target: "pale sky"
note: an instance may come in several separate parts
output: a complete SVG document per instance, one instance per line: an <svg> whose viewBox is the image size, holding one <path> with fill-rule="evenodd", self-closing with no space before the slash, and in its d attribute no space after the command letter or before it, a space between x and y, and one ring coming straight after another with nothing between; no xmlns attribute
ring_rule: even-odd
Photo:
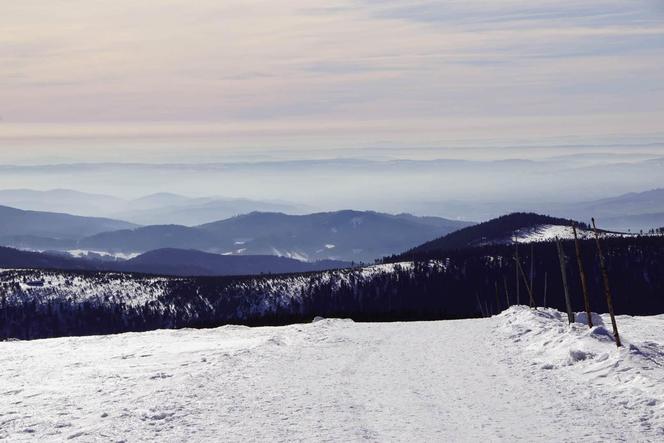
<svg viewBox="0 0 664 443"><path fill-rule="evenodd" d="M387 0L279 1L233 0L0 0L0 162L24 160L28 157L106 159L108 146L116 146L118 155L167 149L172 156L242 147L268 149L298 146L302 149L333 149L384 144L402 147L497 140L581 139L587 142L622 137L662 137L664 117L664 4L661 0L449 1ZM182 140L168 144L137 143L136 140ZM81 144L80 139L102 142ZM204 148L196 144L204 137Z"/></svg>

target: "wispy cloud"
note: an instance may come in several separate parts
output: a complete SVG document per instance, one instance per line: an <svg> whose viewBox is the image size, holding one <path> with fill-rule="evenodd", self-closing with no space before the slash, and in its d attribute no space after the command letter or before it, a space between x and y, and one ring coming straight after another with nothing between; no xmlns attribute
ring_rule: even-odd
<svg viewBox="0 0 664 443"><path fill-rule="evenodd" d="M9 124L57 123L81 134L83 127L122 127L126 121L150 134L153 122L175 122L192 133L206 125L227 128L243 128L241 137L260 137L260 143L282 142L264 137L266 127L291 136L316 133L323 137L354 136L355 143L398 139L401 143L439 140L449 137L492 137L498 132L516 137L539 133L568 135L613 132L634 133L659 131L664 114L664 75L664 10L657 0L521 1L508 0L492 1L337 0L316 8L307 0L266 1L252 0L89 1L73 0L66 3L24 0L5 4L0 19L0 113L5 121L0 128L0 137L29 131L9 129ZM573 121L583 121L593 126L580 129ZM525 128L523 120L538 126Z"/></svg>

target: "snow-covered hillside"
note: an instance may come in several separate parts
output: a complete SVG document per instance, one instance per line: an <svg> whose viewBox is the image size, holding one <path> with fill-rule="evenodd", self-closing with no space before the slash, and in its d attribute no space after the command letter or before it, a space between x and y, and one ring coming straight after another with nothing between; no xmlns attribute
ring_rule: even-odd
<svg viewBox="0 0 664 443"><path fill-rule="evenodd" d="M523 228L515 230L510 238L506 238L500 241L493 243L512 243L516 242L523 243L551 241L557 238L562 240L567 239L574 239L573 228L570 226L543 224L527 228ZM593 239L594 235L593 231L588 229L577 228L577 235L579 239ZM608 232L602 231L602 238L611 237L620 237L634 235L628 233Z"/></svg>
<svg viewBox="0 0 664 443"><path fill-rule="evenodd" d="M429 278L440 278L446 270L445 262L434 260L424 263L403 262L309 273L239 277L201 278L158 277L136 274L75 272L40 270L0 270L0 317L7 320L0 324L0 337L29 339L71 335L90 335L169 328L212 326L227 324L274 324L294 322L320 315L338 316L347 313L379 315L392 309L401 309L402 305L415 306L418 297L397 297L394 287L398 283L408 292L408 287ZM428 294L421 290L420 299Z"/></svg>
<svg viewBox="0 0 664 443"><path fill-rule="evenodd" d="M459 441L500 440L547 441L571 439L590 441L661 441L664 436L664 317L618 317L625 348L617 350L603 325L590 330L584 324L566 325L564 315L552 310L533 310L517 306L488 319L401 323L355 323L344 320L323 320L308 324L259 328L229 326L206 330L182 330L0 343L0 439L11 441L48 441L70 439L85 441L298 441Z"/></svg>
<svg viewBox="0 0 664 443"><path fill-rule="evenodd" d="M6 302L10 305L32 301L43 304L52 301L66 300L76 304L88 303L94 305L122 304L127 306L158 305L168 288L169 284L180 282L188 282L193 279L176 277L157 277L119 273L77 273L62 271L0 269L0 286L5 292ZM230 293L255 293L267 299L261 304L266 307L280 298L298 298L308 286L328 284L337 289L352 282L367 281L373 277L412 270L414 262L401 262L327 271L315 273L287 274L279 276L263 275L232 280L224 289ZM425 265L434 272L442 272L445 267L442 261L432 260Z"/></svg>

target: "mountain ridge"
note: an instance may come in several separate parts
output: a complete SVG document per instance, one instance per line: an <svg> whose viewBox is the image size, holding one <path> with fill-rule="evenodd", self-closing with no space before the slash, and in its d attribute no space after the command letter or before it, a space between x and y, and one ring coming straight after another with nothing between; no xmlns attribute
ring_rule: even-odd
<svg viewBox="0 0 664 443"><path fill-rule="evenodd" d="M514 212L471 226L467 227L422 244L405 252L400 255L406 257L410 255L435 251L448 251L489 244L510 242L514 234L525 228L535 228L539 226L558 226L569 227L576 224L582 229L587 229L588 225L572 220L533 213L519 212Z"/></svg>
<svg viewBox="0 0 664 443"><path fill-rule="evenodd" d="M135 228L139 226L125 221L101 217L88 217L73 215L65 213L27 210L0 205L0 230L2 237L21 236L38 236L59 239L74 239L106 231L127 228Z"/></svg>
<svg viewBox="0 0 664 443"><path fill-rule="evenodd" d="M320 271L350 267L351 263L342 261L326 260L311 263L299 261L291 258L266 255L225 256L193 250L170 248L150 251L128 260L112 259L103 260L92 258L76 258L65 253L25 251L0 246L0 268L9 269L33 269L71 271L113 272L167 276L239 276L269 274L287 274Z"/></svg>
<svg viewBox="0 0 664 443"><path fill-rule="evenodd" d="M323 259L363 262L372 261L388 254L395 253L439 235L450 232L471 223L431 217L421 219L415 216L393 215L370 211L341 210L301 215L257 211L193 227L174 225L159 225L139 227L135 229L106 232L82 239L78 246L83 249L128 253L167 248L193 249L220 254L245 255L281 255L312 261Z"/></svg>

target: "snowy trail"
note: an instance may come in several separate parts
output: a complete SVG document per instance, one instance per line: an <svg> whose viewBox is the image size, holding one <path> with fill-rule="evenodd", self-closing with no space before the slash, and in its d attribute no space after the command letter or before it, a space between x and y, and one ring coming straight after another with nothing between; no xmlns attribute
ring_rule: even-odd
<svg viewBox="0 0 664 443"><path fill-rule="evenodd" d="M634 360L607 347L607 360L589 358L576 365L558 364L560 346L569 346L563 341L549 354L546 341L577 340L566 332L550 337L558 321L515 308L492 319L404 323L360 324L342 320L324 320L310 324L271 328L224 327L211 330L156 331L147 333L0 343L0 437L13 441L76 439L80 441L126 441L149 440L176 441L341 441L523 440L530 441L591 440L654 441L662 439L664 394L661 389L647 387L664 374L662 366ZM622 316L623 336L637 340L664 343L664 316L640 319ZM647 378L629 378L632 387L615 389L611 382L632 370L643 371ZM603 377L593 378L587 365L609 365ZM627 371L615 374L611 368L616 362L626 365ZM593 349L602 350L605 343L587 343ZM550 359L556 368L543 369Z"/></svg>

